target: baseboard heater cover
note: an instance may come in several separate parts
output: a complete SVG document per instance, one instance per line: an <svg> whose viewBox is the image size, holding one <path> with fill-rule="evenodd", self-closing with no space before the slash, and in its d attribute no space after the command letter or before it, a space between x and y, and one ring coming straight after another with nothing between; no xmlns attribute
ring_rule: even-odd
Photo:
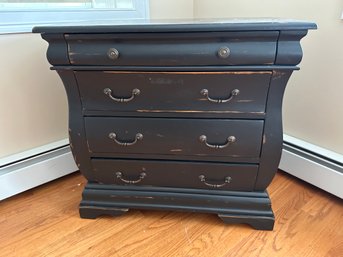
<svg viewBox="0 0 343 257"><path fill-rule="evenodd" d="M343 198L343 155L338 154L308 143L290 136L284 135L284 141L282 155L279 167L282 170L311 184L320 188L340 198Z"/></svg>
<svg viewBox="0 0 343 257"><path fill-rule="evenodd" d="M69 174L78 170L73 158L69 145L67 144L40 153L36 153L32 156L26 156L25 158L14 161L14 160L6 164L2 163L0 167L0 200L2 200L22 192Z"/></svg>

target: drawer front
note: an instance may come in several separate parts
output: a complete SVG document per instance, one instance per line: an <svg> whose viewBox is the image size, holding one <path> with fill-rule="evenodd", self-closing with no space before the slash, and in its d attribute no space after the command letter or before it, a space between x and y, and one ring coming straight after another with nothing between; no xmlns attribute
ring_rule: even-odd
<svg viewBox="0 0 343 257"><path fill-rule="evenodd" d="M261 113L265 112L265 106L271 74L271 72L153 72L121 72L107 71L99 72L93 71L89 72L83 71L75 72L79 87L84 110L108 110L126 112L173 112L183 113L192 112L225 113Z"/></svg>
<svg viewBox="0 0 343 257"><path fill-rule="evenodd" d="M225 164L190 162L182 162L139 160L119 160L93 159L92 163L97 181L107 184L115 184L120 185L127 184L134 185L168 187L173 187L224 190L242 190L249 191L253 190L258 168L258 165L248 164L241 165L237 164Z"/></svg>
<svg viewBox="0 0 343 257"><path fill-rule="evenodd" d="M212 32L210 38L208 33L162 33L148 34L144 33L130 34L65 34L68 45L68 49L69 59L72 65L145 66L176 66L191 65L195 66L214 65L244 65L273 64L275 59L277 39L279 32L275 31L268 31L264 32L222 32L220 33Z"/></svg>
<svg viewBox="0 0 343 257"><path fill-rule="evenodd" d="M190 156L194 155L201 156L239 157L254 158L259 157L262 138L263 124L262 120L197 119L174 119L152 118L124 118L102 117L86 117L85 122L88 144L90 152L97 153L125 153L167 155L183 155Z"/></svg>

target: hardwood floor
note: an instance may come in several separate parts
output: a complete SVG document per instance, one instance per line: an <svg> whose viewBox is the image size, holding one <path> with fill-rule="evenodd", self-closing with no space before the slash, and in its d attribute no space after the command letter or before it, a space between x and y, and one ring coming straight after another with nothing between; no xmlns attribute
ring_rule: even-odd
<svg viewBox="0 0 343 257"><path fill-rule="evenodd" d="M78 206L85 180L79 173L73 174L0 202L0 256L14 256L18 257L31 256L106 256L204 256L208 257L217 256L266 256L317 257L331 256L338 257L343 256L343 201L282 172L278 172L269 189L276 218L274 231L256 231L246 225L225 225L216 215L187 213L148 211L131 211L125 215L116 218L102 217L95 220L79 219Z"/></svg>

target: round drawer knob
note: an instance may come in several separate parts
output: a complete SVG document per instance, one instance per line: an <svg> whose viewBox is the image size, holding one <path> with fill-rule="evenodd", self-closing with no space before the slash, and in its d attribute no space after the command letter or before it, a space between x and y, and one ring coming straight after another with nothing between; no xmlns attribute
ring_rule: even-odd
<svg viewBox="0 0 343 257"><path fill-rule="evenodd" d="M107 54L110 59L115 60L119 58L119 52L118 50L114 48L110 48L107 53Z"/></svg>
<svg viewBox="0 0 343 257"><path fill-rule="evenodd" d="M230 49L229 48L225 46L226 47L223 47L219 48L218 53L218 55L219 57L224 59L225 58L229 57L230 53Z"/></svg>

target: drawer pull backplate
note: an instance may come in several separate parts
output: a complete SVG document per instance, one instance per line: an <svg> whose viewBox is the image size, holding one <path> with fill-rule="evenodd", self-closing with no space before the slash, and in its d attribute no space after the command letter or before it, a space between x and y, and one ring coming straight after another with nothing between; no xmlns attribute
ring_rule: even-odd
<svg viewBox="0 0 343 257"><path fill-rule="evenodd" d="M118 50L114 48L110 48L107 53L107 54L110 59L115 60L119 58L119 52Z"/></svg>
<svg viewBox="0 0 343 257"><path fill-rule="evenodd" d="M206 177L204 175L200 175L199 177L200 181L204 183L207 186L214 188L219 188L225 186L225 185L230 183L232 180L233 179L229 176L225 177L224 183L218 184L213 184L206 181Z"/></svg>
<svg viewBox="0 0 343 257"><path fill-rule="evenodd" d="M230 49L228 47L224 46L224 47L219 48L218 53L217 51L219 58L220 58L224 59L229 57L230 53Z"/></svg>
<svg viewBox="0 0 343 257"><path fill-rule="evenodd" d="M200 142L205 143L206 146L210 148L219 149L225 148L229 146L231 144L235 142L236 142L236 137L234 136L230 136L227 138L227 142L221 145L217 144L211 144L207 142L207 136L205 135L201 135L199 138L199 140Z"/></svg>
<svg viewBox="0 0 343 257"><path fill-rule="evenodd" d="M113 101L124 103L122 102L128 102L132 100L137 96L140 94L140 90L136 88L132 90L132 94L131 96L126 98L122 97L119 98L112 96L112 90L110 88L106 88L103 90L104 94L108 95Z"/></svg>
<svg viewBox="0 0 343 257"><path fill-rule="evenodd" d="M135 184L140 182L146 177L146 173L142 172L141 174L140 172L139 178L136 180L128 180L123 178L123 176L122 172L116 172L116 178L121 180L123 182L129 184Z"/></svg>
<svg viewBox="0 0 343 257"><path fill-rule="evenodd" d="M117 135L113 132L109 133L108 137L118 144L118 145L123 146L131 146L135 144L139 141L143 139L143 134L139 133L136 134L135 137L134 141L130 142L122 142L117 139Z"/></svg>
<svg viewBox="0 0 343 257"><path fill-rule="evenodd" d="M225 103L230 101L236 96L240 93L239 89L236 89L232 90L229 97L225 99L214 99L210 97L209 98L209 93L208 89L202 89L200 92L202 95L206 97L208 101L215 103Z"/></svg>

